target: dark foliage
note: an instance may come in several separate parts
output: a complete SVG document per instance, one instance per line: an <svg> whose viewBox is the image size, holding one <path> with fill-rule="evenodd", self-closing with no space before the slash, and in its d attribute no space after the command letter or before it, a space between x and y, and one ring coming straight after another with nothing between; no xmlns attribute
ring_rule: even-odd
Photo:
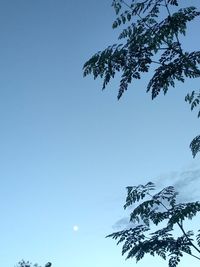
<svg viewBox="0 0 200 267"><path fill-rule="evenodd" d="M38 263L33 264L29 261L22 260L19 262L18 263L15 267L42 267L37 264ZM49 261L46 265L45 263L45 267L51 267L52 265Z"/></svg>
<svg viewBox="0 0 200 267"><path fill-rule="evenodd" d="M22 260L15 266L18 267L42 267L37 264L38 263L32 264L31 262L23 260Z"/></svg>
<svg viewBox="0 0 200 267"><path fill-rule="evenodd" d="M193 6L178 9L178 0L141 0L139 1L133 0L128 4L122 0L113 0L112 5L114 7L117 17L113 24L113 28L118 28L119 26L126 25L126 28L122 30L119 36L119 43L110 46L104 50L96 53L85 63L83 68L84 72L84 76L92 74L95 80L98 76L103 79L103 84L102 89L105 89L106 85L119 73L121 77L119 86L118 97L119 100L128 87L135 79L141 79L143 75L151 70L153 74L147 85L147 92L150 92L153 99L159 95L161 90L165 95L170 87L175 87L176 82L184 82L186 78L200 78L200 72L199 66L200 62L200 51L184 51L182 45L179 40L180 35L186 35L187 24L200 15L200 12ZM200 143L198 138L190 144L194 157L200 149ZM199 97L191 100L192 109L199 104ZM171 14L170 7L173 7L173 10L177 10ZM190 97L186 96L188 102Z"/></svg>
<svg viewBox="0 0 200 267"><path fill-rule="evenodd" d="M176 201L177 194L178 194L172 186L167 187L155 194L149 193L156 189L153 183L150 182L145 185L141 185L132 187L127 187L127 196L124 208L132 207L132 211L130 215L130 220L133 224L132 228L117 232L111 234L107 236L117 240L117 244L123 243L122 250L122 255L127 254L127 259L131 258L135 258L137 262L143 258L147 254L154 256L157 255L165 260L168 259L169 267L176 267L184 253L188 254L200 260L200 258L192 253L196 252L196 253L200 254L200 229L196 237L196 243L194 243L193 238L194 234L193 231L184 231L184 221L190 218L190 220L200 212L200 202L178 203ZM178 237L177 232L174 235L174 226L177 225L180 231ZM159 227L155 232L155 226ZM137 206L132 205L137 203Z"/></svg>

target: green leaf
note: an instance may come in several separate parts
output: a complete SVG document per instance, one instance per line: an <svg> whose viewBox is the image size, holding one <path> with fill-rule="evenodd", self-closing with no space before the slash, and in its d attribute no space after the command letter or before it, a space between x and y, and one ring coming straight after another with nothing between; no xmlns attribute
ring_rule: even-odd
<svg viewBox="0 0 200 267"><path fill-rule="evenodd" d="M200 135L199 135L195 137L192 141L190 145L190 146L192 153L193 157L195 157L200 150Z"/></svg>

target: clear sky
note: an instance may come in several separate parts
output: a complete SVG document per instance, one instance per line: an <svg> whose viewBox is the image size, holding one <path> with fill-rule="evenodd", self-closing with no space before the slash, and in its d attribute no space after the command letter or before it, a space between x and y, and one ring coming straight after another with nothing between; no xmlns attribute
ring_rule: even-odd
<svg viewBox="0 0 200 267"><path fill-rule="evenodd" d="M123 208L126 186L153 181L160 186L175 184L182 193L182 199L200 198L198 190L200 169L199 164L199 155L194 161L188 147L190 142L199 132L199 123L195 112L191 112L188 104L183 101L188 90L198 89L199 83L190 81L170 90L165 97L161 96L152 102L150 95L145 93L145 78L138 83L132 84L121 100L117 102L117 80L110 84L107 90L101 92L101 80L93 81L92 77L82 78L82 65L92 54L108 45L116 42L117 34L111 27L115 15L111 5L111 0L80 0L76 1L60 0L0 0L0 7L0 149L0 209L1 213L0 228L0 258L1 266L6 267L14 266L22 258L43 265L50 260L54 267L112 267L133 266L135 262L121 257L121 251L112 240L105 239L106 235L114 231L117 225L125 221ZM191 25L186 43L189 49L199 49L199 19ZM167 263L156 258L147 258L137 266L167 266ZM187 267L189 258L182 261L181 267ZM199 0L187 2L200 6ZM196 267L198 263L192 259L192 266ZM79 227L78 231L73 230L74 225Z"/></svg>

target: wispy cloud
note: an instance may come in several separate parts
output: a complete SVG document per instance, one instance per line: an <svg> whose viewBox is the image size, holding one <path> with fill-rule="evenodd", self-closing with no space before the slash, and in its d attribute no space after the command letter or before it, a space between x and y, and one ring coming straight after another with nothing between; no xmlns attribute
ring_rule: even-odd
<svg viewBox="0 0 200 267"><path fill-rule="evenodd" d="M161 175L156 179L155 178L155 183L159 185L159 187L163 187L171 185L175 187L176 191L179 192L177 199L181 202L189 201L200 200L200 189L199 191L200 185L200 164L192 164L189 169L183 168L182 170Z"/></svg>
<svg viewBox="0 0 200 267"><path fill-rule="evenodd" d="M129 218L128 217L124 217L122 218L117 221L116 222L113 226L112 228L116 230L123 228L129 224Z"/></svg>
<svg viewBox="0 0 200 267"><path fill-rule="evenodd" d="M177 197L178 202L184 202L200 200L200 161L196 160L186 166L185 166L180 170L174 171L160 175L156 178L153 181L158 189L162 189L167 186L174 186L174 187L179 194ZM132 223L130 223L128 215L127 217L123 217L116 222L113 226L114 231L115 230L120 230L128 228L135 225Z"/></svg>

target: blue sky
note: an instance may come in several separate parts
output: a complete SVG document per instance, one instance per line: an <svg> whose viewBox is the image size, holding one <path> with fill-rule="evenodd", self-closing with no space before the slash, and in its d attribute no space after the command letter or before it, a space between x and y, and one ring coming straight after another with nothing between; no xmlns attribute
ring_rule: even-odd
<svg viewBox="0 0 200 267"><path fill-rule="evenodd" d="M188 147L191 139L199 133L199 123L195 112L190 112L189 105L184 102L184 96L189 90L198 89L198 81L189 81L170 90L165 97L161 96L152 102L150 95L145 93L146 76L142 81L132 84L121 100L117 102L117 93L118 79L112 82L105 91L101 92L101 80L93 81L92 77L82 78L82 65L94 53L117 41L117 33L110 28L115 17L110 0L95 1L91 0L80 1L54 0L1 0L0 5L0 31L1 35L0 54L0 148L0 199L1 221L0 257L2 266L7 267L12 266L23 258L43 265L50 260L54 267L73 267L132 266L134 262L122 259L120 249L112 240L108 240L104 237L113 231L113 225L124 217L123 206L126 186L156 180L159 186L175 184L182 189L183 197L189 194L198 198L197 189L199 173L199 157L194 161ZM186 43L187 49L198 49L200 38L198 34L199 20L191 25ZM167 262L147 258L137 266L149 266L150 261L156 266L166 266ZM79 231L73 232L73 225L79 225ZM181 266L187 266L188 262L186 257ZM197 0L190 3L199 5ZM193 267L198 266L194 259ZM188 181L192 181L188 189Z"/></svg>

